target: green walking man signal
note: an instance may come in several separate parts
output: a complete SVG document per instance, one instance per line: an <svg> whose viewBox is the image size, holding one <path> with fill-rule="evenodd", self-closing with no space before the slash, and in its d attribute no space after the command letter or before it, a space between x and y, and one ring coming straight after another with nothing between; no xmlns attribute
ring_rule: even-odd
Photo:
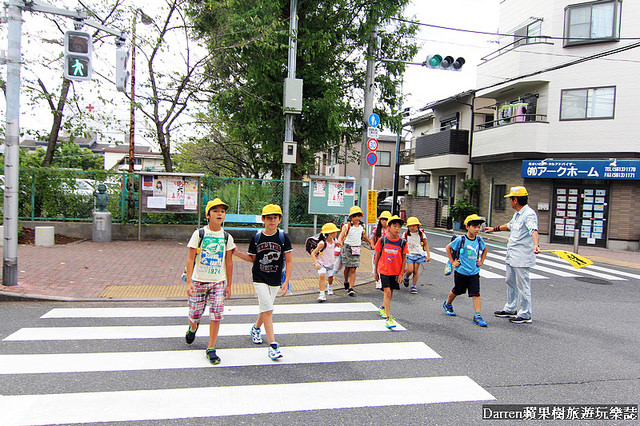
<svg viewBox="0 0 640 426"><path fill-rule="evenodd" d="M91 62L92 46L92 42L91 35L85 32L73 31L65 31L65 46L64 77L70 80L77 81L83 81L90 80L92 72Z"/></svg>

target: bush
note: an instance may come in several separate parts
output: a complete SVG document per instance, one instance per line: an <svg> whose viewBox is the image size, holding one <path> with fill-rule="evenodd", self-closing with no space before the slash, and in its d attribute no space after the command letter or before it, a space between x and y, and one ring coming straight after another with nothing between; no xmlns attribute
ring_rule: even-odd
<svg viewBox="0 0 640 426"><path fill-rule="evenodd" d="M478 208L473 205L469 202L463 199L459 199L456 203L451 206L450 211L450 215L453 217L454 221L463 222L466 217L470 215L478 212Z"/></svg>

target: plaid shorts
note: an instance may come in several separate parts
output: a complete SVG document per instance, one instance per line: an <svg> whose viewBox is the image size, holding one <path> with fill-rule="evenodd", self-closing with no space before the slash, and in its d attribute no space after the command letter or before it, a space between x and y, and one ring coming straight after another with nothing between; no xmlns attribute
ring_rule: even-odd
<svg viewBox="0 0 640 426"><path fill-rule="evenodd" d="M219 321L223 319L224 301L224 293L226 285L226 281L211 283L200 282L193 280L194 289L193 296L189 296L188 300L189 308L189 318L194 324L199 324L207 303L209 306L209 310L210 320Z"/></svg>

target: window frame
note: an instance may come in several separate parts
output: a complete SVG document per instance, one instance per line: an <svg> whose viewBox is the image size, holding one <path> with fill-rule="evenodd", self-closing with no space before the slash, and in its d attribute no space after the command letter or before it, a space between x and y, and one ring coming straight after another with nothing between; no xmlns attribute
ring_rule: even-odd
<svg viewBox="0 0 640 426"><path fill-rule="evenodd" d="M621 17L621 12L622 4L621 0L602 0L598 1L593 1L569 5L565 7L564 14L564 23L563 34L564 42L563 47L615 41L619 41L620 37ZM570 28L569 24L572 12L587 7L590 9L589 20L589 33L592 34L593 22L593 6L607 4L610 3L614 5L613 16L611 24L611 36L592 38L572 38L569 32Z"/></svg>
<svg viewBox="0 0 640 426"><path fill-rule="evenodd" d="M588 87L577 88L567 89L562 89L560 98L559 121L573 121L596 120L606 120L615 119L615 111L616 103L617 87L614 85L608 85L610 86ZM597 89L605 89L608 88L613 88L613 103L611 112L611 116L606 116L590 117L587 115L588 111L589 97L589 91ZM563 118L563 103L564 93L573 91L586 91L585 102L585 116L583 117L567 118Z"/></svg>
<svg viewBox="0 0 640 426"><path fill-rule="evenodd" d="M493 191L494 196L493 205L493 210L500 211L504 211L506 208L506 202L504 197L507 193L506 188L506 184L494 184Z"/></svg>
<svg viewBox="0 0 640 426"><path fill-rule="evenodd" d="M387 151L380 150L376 151L378 157L378 161L375 166L384 167L391 167L391 151ZM382 155L383 153L388 154L388 164L383 164L382 159Z"/></svg>
<svg viewBox="0 0 640 426"><path fill-rule="evenodd" d="M542 19L537 19L524 26L519 28L515 31L513 35L514 39L514 47L528 44L539 43L542 35ZM538 34L532 34L532 29L538 28ZM519 31L522 34L518 34Z"/></svg>

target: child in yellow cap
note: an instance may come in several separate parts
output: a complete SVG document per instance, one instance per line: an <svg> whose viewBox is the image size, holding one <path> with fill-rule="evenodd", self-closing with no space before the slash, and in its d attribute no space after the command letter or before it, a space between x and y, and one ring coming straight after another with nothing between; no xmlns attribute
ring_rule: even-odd
<svg viewBox="0 0 640 426"><path fill-rule="evenodd" d="M314 263L314 267L318 270L319 278L319 289L320 293L318 298L318 302L322 302L326 301L325 290L325 278L328 283L329 289L331 289L333 278L335 259L334 251L337 233L339 230L334 223L325 223L321 229L320 240L318 244L311 254ZM330 294L334 293L330 290Z"/></svg>

